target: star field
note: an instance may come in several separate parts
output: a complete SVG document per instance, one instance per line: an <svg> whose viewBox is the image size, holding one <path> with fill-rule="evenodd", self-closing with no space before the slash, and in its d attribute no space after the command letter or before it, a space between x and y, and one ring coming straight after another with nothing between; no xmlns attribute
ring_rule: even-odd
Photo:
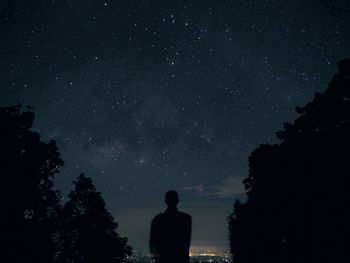
<svg viewBox="0 0 350 263"><path fill-rule="evenodd" d="M193 215L194 221L193 245L227 246L226 217L235 198L243 196L244 190L240 181L248 174L248 154L261 143L276 142L274 134L285 121L291 121L295 117L294 108L309 101L315 92L324 90L334 72L337 60L349 56L350 26L350 5L345 1L279 1L275 0L227 1L167 1L31 0L13 0L0 3L1 46L0 85L0 104L5 105L18 102L33 106L36 114L36 128L46 140L55 139L66 164L56 179L57 188L65 195L72 187L71 183L82 171L93 178L98 190L102 192L108 207L115 214L122 233L130 238L130 243L137 249L146 249L150 218L163 209L163 193L172 187L180 192L180 208ZM207 225L218 226L215 234Z"/></svg>

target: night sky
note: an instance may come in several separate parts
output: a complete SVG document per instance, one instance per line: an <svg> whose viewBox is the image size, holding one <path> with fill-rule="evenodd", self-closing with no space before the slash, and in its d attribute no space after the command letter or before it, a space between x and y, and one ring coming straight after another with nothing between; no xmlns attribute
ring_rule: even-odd
<svg viewBox="0 0 350 263"><path fill-rule="evenodd" d="M297 1L285 0L150 1L54 0L1 0L0 5L0 106L19 103L32 106L36 114L35 129L41 133L44 140L55 139L66 164L54 181L64 198L72 187L71 182L82 172L91 177L120 226L119 233L129 237L129 242L136 250L147 250L150 221L155 214L164 210L163 196L166 190L175 189L180 193L180 210L190 213L193 218L193 247L228 248L226 218L236 198L244 198L244 189L240 181L248 174L248 156L259 144L277 142L274 133L287 121L292 121L296 116L294 108L311 100L315 91L324 91L336 69L335 62L350 55L350 5L348 0L340 1L308 0Z"/></svg>

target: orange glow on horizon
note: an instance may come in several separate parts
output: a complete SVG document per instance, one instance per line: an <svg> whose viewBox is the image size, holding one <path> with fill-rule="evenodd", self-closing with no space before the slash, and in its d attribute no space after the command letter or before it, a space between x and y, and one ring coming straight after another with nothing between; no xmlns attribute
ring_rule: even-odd
<svg viewBox="0 0 350 263"><path fill-rule="evenodd" d="M222 249L214 247L206 246L194 246L192 247L191 247L189 255L192 256L218 256L226 253L225 252L223 249Z"/></svg>

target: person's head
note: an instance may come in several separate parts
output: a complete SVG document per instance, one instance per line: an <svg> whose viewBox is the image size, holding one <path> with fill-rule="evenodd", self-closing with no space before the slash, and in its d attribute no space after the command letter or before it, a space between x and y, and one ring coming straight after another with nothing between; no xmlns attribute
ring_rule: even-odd
<svg viewBox="0 0 350 263"><path fill-rule="evenodd" d="M165 199L165 203L166 203L168 207L174 207L178 204L179 200L178 194L177 192L173 190L170 190L166 192Z"/></svg>

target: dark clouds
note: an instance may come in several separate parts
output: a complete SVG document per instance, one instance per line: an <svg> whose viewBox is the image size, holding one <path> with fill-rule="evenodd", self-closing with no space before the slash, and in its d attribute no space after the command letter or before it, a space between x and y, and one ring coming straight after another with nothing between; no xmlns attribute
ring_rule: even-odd
<svg viewBox="0 0 350 263"><path fill-rule="evenodd" d="M122 226L138 215L148 215L161 208L163 192L170 188L179 189L184 207L199 215L195 234L195 243L222 246L227 240L224 226L215 237L204 230L205 220L220 220L225 227L225 211L229 211L234 198L242 195L242 186L238 183L247 173L247 159L250 152L261 143L275 141L274 132L281 127L283 122L295 118L294 107L310 100L314 92L324 90L335 70L334 64L338 59L349 56L349 5L346 1L114 1L82 0L30 1L3 1L0 8L2 30L0 51L2 62L0 66L1 105L20 102L34 106L37 115L36 126L45 139L56 139L66 164L57 178L57 187L65 193L72 187L70 183L82 170L93 178L106 200L109 208L119 215L122 230L138 248L145 249L149 222L147 217L140 226L143 237L136 233L132 225ZM214 210L223 216L215 216Z"/></svg>

